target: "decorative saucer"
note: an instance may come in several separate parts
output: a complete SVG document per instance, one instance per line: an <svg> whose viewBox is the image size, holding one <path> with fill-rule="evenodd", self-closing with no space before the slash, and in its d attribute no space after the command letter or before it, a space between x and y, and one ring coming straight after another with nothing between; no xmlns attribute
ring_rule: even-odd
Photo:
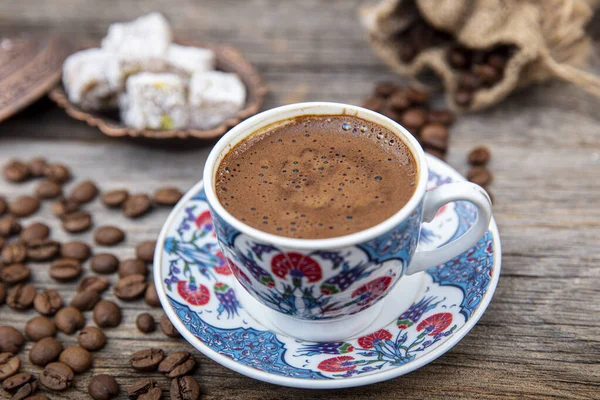
<svg viewBox="0 0 600 400"><path fill-rule="evenodd" d="M255 379L285 386L320 389L353 387L375 383L403 375L427 364L451 349L470 331L483 314L492 298L499 278L501 261L500 240L496 225L493 219L487 233L476 245L460 256L420 274L402 278L399 288L405 280L420 287L414 299L399 299L396 289L383 300L383 311L371 327L350 339L332 343L321 343L299 340L279 332L268 323L253 318L242 306L240 298L247 302L224 259L217 243L201 181L189 191L172 212L161 231L154 260L154 279L162 305L171 322L187 341L207 356L226 367ZM442 207L432 222L424 225L419 246L435 249L463 234L476 219L475 207L465 202L455 202ZM430 188L464 178L446 164L428 155Z"/></svg>

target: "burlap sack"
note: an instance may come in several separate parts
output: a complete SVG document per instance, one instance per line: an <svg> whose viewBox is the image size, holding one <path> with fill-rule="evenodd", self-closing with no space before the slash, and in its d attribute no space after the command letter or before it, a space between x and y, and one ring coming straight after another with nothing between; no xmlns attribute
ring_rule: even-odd
<svg viewBox="0 0 600 400"><path fill-rule="evenodd" d="M591 48L591 41L584 32L585 25L592 16L593 7L598 5L596 0L384 0L375 6L366 6L361 9L361 19L368 32L370 42L378 55L398 74L413 77L428 69L433 70L441 79L444 84L448 105L456 111L474 111L488 107L500 101L517 88L523 87L552 78L558 78L571 82L600 97L600 78L579 68L586 64ZM502 80L494 86L477 90L469 106L461 107L453 100L457 89L457 72L450 67L446 56L449 44L429 48L421 52L408 64L402 62L398 54L398 36L417 18L422 18L435 28L449 33L463 46L473 49L486 50L498 45L513 44L518 48L506 66Z"/></svg>

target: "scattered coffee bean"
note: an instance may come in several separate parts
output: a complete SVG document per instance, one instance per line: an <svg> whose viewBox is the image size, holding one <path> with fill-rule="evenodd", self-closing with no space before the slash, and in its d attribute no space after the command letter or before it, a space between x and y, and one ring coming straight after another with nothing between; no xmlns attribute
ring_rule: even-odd
<svg viewBox="0 0 600 400"><path fill-rule="evenodd" d="M101 293L105 291L109 287L110 283L108 279L104 277L94 276L90 276L85 278L78 284L77 289L78 292L82 292L91 290L92 291L96 291L97 293Z"/></svg>
<svg viewBox="0 0 600 400"><path fill-rule="evenodd" d="M478 75L471 72L464 72L460 77L458 81L458 87L463 90L471 92L478 90L482 85L480 77Z"/></svg>
<svg viewBox="0 0 600 400"><path fill-rule="evenodd" d="M2 305L5 303L6 297L6 289L3 283L0 282L0 305Z"/></svg>
<svg viewBox="0 0 600 400"><path fill-rule="evenodd" d="M136 247L136 257L141 260L147 263L152 263L153 261L156 244L156 241L144 241Z"/></svg>
<svg viewBox="0 0 600 400"><path fill-rule="evenodd" d="M0 197L0 216L4 215L8 210L8 204L5 198L1 196Z"/></svg>
<svg viewBox="0 0 600 400"><path fill-rule="evenodd" d="M34 341L38 341L46 337L55 337L57 329L53 322L49 319L45 317L41 316L36 316L28 321L24 329L26 336L30 339Z"/></svg>
<svg viewBox="0 0 600 400"><path fill-rule="evenodd" d="M489 65L484 64L482 65L477 65L473 67L474 73L480 78L482 83L484 87L490 87L500 81L502 77L497 70L493 67Z"/></svg>
<svg viewBox="0 0 600 400"><path fill-rule="evenodd" d="M117 257L111 254L107 253L101 253L92 257L90 264L92 270L97 273L103 274L107 274L114 273L118 269L119 265L119 261Z"/></svg>
<svg viewBox="0 0 600 400"><path fill-rule="evenodd" d="M142 216L150 210L152 203L149 196L145 194L136 194L128 197L122 205L124 215L130 218L136 218Z"/></svg>
<svg viewBox="0 0 600 400"><path fill-rule="evenodd" d="M193 377L188 375L188 376L179 377L172 380L170 388L170 400L198 400L200 397L200 390L199 386L197 382Z"/></svg>
<svg viewBox="0 0 600 400"><path fill-rule="evenodd" d="M28 244L27 251L27 258L32 261L42 262L43 261L47 261L55 258L59 253L60 248L60 244L54 240L48 239L37 239L32 241Z"/></svg>
<svg viewBox="0 0 600 400"><path fill-rule="evenodd" d="M129 195L128 191L123 189L119 189L117 190L112 190L105 193L101 196L101 200L104 205L108 207L113 208L120 207L127 199Z"/></svg>
<svg viewBox="0 0 600 400"><path fill-rule="evenodd" d="M84 204L89 202L93 200L98 194L98 189L94 183L90 179L82 182L75 186L70 195L69 200L73 201L79 204Z"/></svg>
<svg viewBox="0 0 600 400"><path fill-rule="evenodd" d="M61 258L53 261L49 269L49 276L55 280L62 282L66 282L71 281L76 279L80 276L82 272L82 268L81 264L78 260L66 258Z"/></svg>
<svg viewBox="0 0 600 400"><path fill-rule="evenodd" d="M146 283L146 279L144 275L138 274L133 274L135 275L130 275L123 278L118 281L114 289L114 295L118 298L126 301L133 300L143 295L147 287Z"/></svg>
<svg viewBox="0 0 600 400"><path fill-rule="evenodd" d="M24 400L50 400L47 396L38 394L30 396L29 396Z"/></svg>
<svg viewBox="0 0 600 400"><path fill-rule="evenodd" d="M100 226L94 233L94 239L97 244L105 246L113 246L121 242L125 239L125 233L120 229L116 227L112 226Z"/></svg>
<svg viewBox="0 0 600 400"><path fill-rule="evenodd" d="M141 396L148 394L155 389L159 389L157 384L155 380L146 378L144 379L140 379L136 381L130 386L127 389L128 394L129 398L134 400L136 399L140 399ZM147 400L151 399L150 397L146 397Z"/></svg>
<svg viewBox="0 0 600 400"><path fill-rule="evenodd" d="M11 216L8 216L0 219L0 236L4 237L8 237L16 234L20 232L21 226L15 218Z"/></svg>
<svg viewBox="0 0 600 400"><path fill-rule="evenodd" d="M0 236L0 251L3 248L6 243L6 239L4 237Z"/></svg>
<svg viewBox="0 0 600 400"><path fill-rule="evenodd" d="M484 146L479 146L470 151L468 158L468 163L474 166L479 166L487 164L491 158L491 154L488 148Z"/></svg>
<svg viewBox="0 0 600 400"><path fill-rule="evenodd" d="M385 104L385 100L380 97L373 96L366 99L362 106L365 108L378 112L379 112L384 108Z"/></svg>
<svg viewBox="0 0 600 400"><path fill-rule="evenodd" d="M62 257L67 258L75 259L81 262L85 261L90 257L91 251L90 247L86 243L79 241L70 241L72 242L63 243L60 247L60 253Z"/></svg>
<svg viewBox="0 0 600 400"><path fill-rule="evenodd" d="M11 160L4 166L3 171L3 175L5 179L11 182L22 182L29 178L30 174L29 170L26 164L18 160Z"/></svg>
<svg viewBox="0 0 600 400"><path fill-rule="evenodd" d="M34 213L39 209L40 205L40 200L32 196L24 195L16 198L16 199L9 203L9 212L14 216L20 218L28 217Z"/></svg>
<svg viewBox="0 0 600 400"><path fill-rule="evenodd" d="M64 199L62 199L52 204L51 209L52 213L57 217L61 218L66 215L74 213L79 210L79 205L71 201Z"/></svg>
<svg viewBox="0 0 600 400"><path fill-rule="evenodd" d="M434 148L443 152L446 152L448 148L448 139L449 135L448 130L445 126L439 123L432 123L426 125L421 129L419 138L423 146L427 147Z"/></svg>
<svg viewBox="0 0 600 400"><path fill-rule="evenodd" d="M405 90L396 90L390 97L388 101L388 105L393 109L399 112L405 111L407 109L411 106L411 102Z"/></svg>
<svg viewBox="0 0 600 400"><path fill-rule="evenodd" d="M17 354L23 345L25 341L25 337L18 330L11 326L0 326L0 352L7 352Z"/></svg>
<svg viewBox="0 0 600 400"><path fill-rule="evenodd" d="M64 333L69 335L80 329L85 325L85 321L83 315L76 307L69 306L59 310L56 314L55 319L55 323L58 329Z"/></svg>
<svg viewBox="0 0 600 400"><path fill-rule="evenodd" d="M458 69L464 69L468 67L470 63L469 59L471 54L468 54L468 50L458 46L455 46L449 50L447 56L448 62L453 68Z"/></svg>
<svg viewBox="0 0 600 400"><path fill-rule="evenodd" d="M24 262L27 257L27 248L23 243L15 242L13 243L9 243L4 246L2 250L2 261L5 265Z"/></svg>
<svg viewBox="0 0 600 400"><path fill-rule="evenodd" d="M136 321L136 326L141 332L146 333L150 333L155 331L156 327L156 325L153 316L148 313L142 313L137 316Z"/></svg>
<svg viewBox="0 0 600 400"><path fill-rule="evenodd" d="M160 320L160 327L162 331L165 335L169 337L176 338L180 336L179 332L177 331L168 318L166 314L163 314Z"/></svg>
<svg viewBox="0 0 600 400"><path fill-rule="evenodd" d="M47 364L40 376L40 383L48 389L54 391L63 391L71 387L74 376L74 372L65 364L58 362Z"/></svg>
<svg viewBox="0 0 600 400"><path fill-rule="evenodd" d="M19 236L20 239L27 244L35 240L39 240L48 238L50 233L50 228L46 224L35 222L22 229L22 230Z"/></svg>
<svg viewBox="0 0 600 400"><path fill-rule="evenodd" d="M406 95L410 103L421 106L421 105L425 105L429 102L430 98L429 92L423 89L418 88L414 86L409 86L406 90Z"/></svg>
<svg viewBox="0 0 600 400"><path fill-rule="evenodd" d="M56 164L51 164L47 166L44 170L44 176L50 180L60 184L67 182L71 179L71 173L68 167L63 164L55 163Z"/></svg>
<svg viewBox="0 0 600 400"><path fill-rule="evenodd" d="M48 165L46 160L42 157L36 157L32 159L31 159L27 165L31 176L36 177L40 177L44 176L44 174L45 170Z"/></svg>
<svg viewBox="0 0 600 400"><path fill-rule="evenodd" d="M439 123L444 125L448 127L454 123L455 119L455 115L449 110L441 109L443 110L432 110L428 112L427 119L428 123Z"/></svg>
<svg viewBox="0 0 600 400"><path fill-rule="evenodd" d="M62 226L64 230L70 233L77 233L85 231L89 229L92 225L92 218L90 214L84 211L74 211L76 212L69 213L62 216Z"/></svg>
<svg viewBox="0 0 600 400"><path fill-rule="evenodd" d="M154 202L159 205L172 206L174 205L182 198L183 194L180 190L174 187L163 187L156 190L153 196Z"/></svg>
<svg viewBox="0 0 600 400"><path fill-rule="evenodd" d="M34 299L34 307L37 312L43 315L49 316L55 314L62 306L62 299L59 293L54 289L49 289L37 293Z"/></svg>
<svg viewBox="0 0 600 400"><path fill-rule="evenodd" d="M18 356L8 352L0 353L0 382L11 376L17 373L20 368L21 362L20 358Z"/></svg>
<svg viewBox="0 0 600 400"><path fill-rule="evenodd" d="M377 83L374 90L374 95L379 97L386 98L393 94L395 92L398 87L395 83L386 81L382 81Z"/></svg>
<svg viewBox="0 0 600 400"><path fill-rule="evenodd" d="M467 178L469 181L481 186L485 186L490 183L494 179L491 173L486 167L480 166L474 166L469 170L467 174Z"/></svg>
<svg viewBox="0 0 600 400"><path fill-rule="evenodd" d="M76 308L81 311L88 311L93 309L93 308L101 298L100 294L94 290L87 290L80 292L76 293L74 297L71 300L70 305Z"/></svg>
<svg viewBox="0 0 600 400"><path fill-rule="evenodd" d="M473 95L472 92L465 90L458 90L455 94L454 99L457 104L458 105L462 107L466 107L470 105L473 99Z"/></svg>
<svg viewBox="0 0 600 400"><path fill-rule="evenodd" d="M81 331L78 336L78 344L83 348L89 351L95 351L101 349L106 343L106 337L102 331L98 327L88 326Z"/></svg>
<svg viewBox="0 0 600 400"><path fill-rule="evenodd" d="M160 363L164 359L164 354L163 350L155 348L150 348L142 350L133 353L130 357L130 363L131 367L137 370L146 372L155 371Z"/></svg>
<svg viewBox="0 0 600 400"><path fill-rule="evenodd" d="M35 195L40 199L46 200L47 199L53 199L62 195L62 187L55 182L48 180L44 180L38 184L35 190Z"/></svg>
<svg viewBox="0 0 600 400"><path fill-rule="evenodd" d="M115 378L109 375L104 374L100 374L93 377L90 382L88 386L88 394L95 400L109 400L118 396L119 392L119 386Z"/></svg>
<svg viewBox="0 0 600 400"><path fill-rule="evenodd" d="M95 306L93 310L93 318L95 323L100 327L115 327L119 325L121 321L121 310L114 302L106 300L100 300Z"/></svg>
<svg viewBox="0 0 600 400"><path fill-rule="evenodd" d="M35 381L35 377L31 374L26 372L22 372L14 375L6 379L2 383L3 389L8 392L13 394L13 398L23 399L31 394L37 390L37 382Z"/></svg>
<svg viewBox="0 0 600 400"><path fill-rule="evenodd" d="M12 264L0 269L0 280L9 285L12 285L26 281L30 276L31 272L29 268L23 264Z"/></svg>
<svg viewBox="0 0 600 400"><path fill-rule="evenodd" d="M156 308L161 307L161 304L157 293L155 284L151 283L147 288L144 297L145 302L149 305Z"/></svg>
<svg viewBox="0 0 600 400"><path fill-rule="evenodd" d="M426 123L427 116L424 110L420 108L412 108L405 111L402 115L400 119L400 123L413 134L417 134L419 129Z"/></svg>
<svg viewBox="0 0 600 400"><path fill-rule="evenodd" d="M32 307L33 301L36 295L36 288L31 284L18 284L9 290L7 297L7 305L11 308L17 310L26 310Z"/></svg>
<svg viewBox="0 0 600 400"><path fill-rule="evenodd" d="M59 356L63 350L63 346L61 342L52 337L47 337L41 339L34 344L29 353L29 358L32 364L43 367L54 361L58 359Z"/></svg>
<svg viewBox="0 0 600 400"><path fill-rule="evenodd" d="M119 265L119 277L123 278L130 275L139 274L146 276L147 272L147 267L145 262L139 259L128 259L123 261Z"/></svg>
<svg viewBox="0 0 600 400"><path fill-rule="evenodd" d="M73 346L65 349L61 352L59 357L59 361L64 364L71 368L76 374L84 372L91 368L92 362L92 357L89 351L81 347L77 346Z"/></svg>
<svg viewBox="0 0 600 400"><path fill-rule="evenodd" d="M170 378L174 378L189 374L193 369L195 367L196 363L193 357L190 353L185 351L172 353L168 356L160 363L158 367L158 371L164 374Z"/></svg>

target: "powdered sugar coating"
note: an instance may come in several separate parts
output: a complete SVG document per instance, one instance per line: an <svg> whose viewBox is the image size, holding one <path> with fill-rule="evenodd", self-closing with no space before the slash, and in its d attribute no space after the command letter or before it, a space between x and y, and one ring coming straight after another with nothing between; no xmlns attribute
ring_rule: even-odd
<svg viewBox="0 0 600 400"><path fill-rule="evenodd" d="M244 106L246 99L246 88L240 79L236 74L217 71L208 71L210 72L196 73L191 77L189 98L191 123L193 127L204 129L208 129L213 127L233 116Z"/></svg>

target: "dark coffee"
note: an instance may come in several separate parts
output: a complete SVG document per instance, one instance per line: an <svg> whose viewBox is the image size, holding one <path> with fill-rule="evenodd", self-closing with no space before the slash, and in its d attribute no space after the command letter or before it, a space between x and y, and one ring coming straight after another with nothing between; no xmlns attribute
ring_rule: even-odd
<svg viewBox="0 0 600 400"><path fill-rule="evenodd" d="M225 156L218 168L215 185L217 195L221 203L232 215L251 226L266 232L287 237L315 239L342 236L369 228L385 220L401 209L413 195L418 176L416 162L407 145L389 130L377 124L352 116L332 115L328 116L306 116L293 119L284 124L269 128L239 144Z"/></svg>

